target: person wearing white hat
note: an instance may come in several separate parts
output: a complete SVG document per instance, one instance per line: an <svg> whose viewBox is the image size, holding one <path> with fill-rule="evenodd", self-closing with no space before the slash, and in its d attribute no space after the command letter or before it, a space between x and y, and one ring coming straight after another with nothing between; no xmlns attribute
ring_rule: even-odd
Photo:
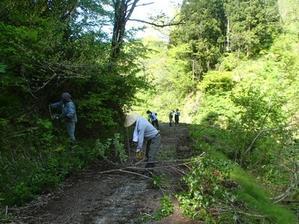
<svg viewBox="0 0 299 224"><path fill-rule="evenodd" d="M145 152L147 162L145 167L150 168L155 166L154 162L157 154L160 148L161 139L159 131L147 120L141 116L137 114L129 114L131 115L127 115L125 121L124 125L125 127L129 127L135 124L133 136L133 142L136 142L137 144L136 152L139 153L142 149L144 141L147 141L146 154Z"/></svg>

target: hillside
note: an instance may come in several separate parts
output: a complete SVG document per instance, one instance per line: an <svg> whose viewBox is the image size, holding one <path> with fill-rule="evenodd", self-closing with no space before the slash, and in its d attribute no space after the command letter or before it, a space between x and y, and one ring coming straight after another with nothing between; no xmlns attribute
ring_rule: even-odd
<svg viewBox="0 0 299 224"><path fill-rule="evenodd" d="M228 210L223 216L223 220L241 219L241 223L296 223L298 219L298 168L299 150L298 146L299 72L299 43L298 36L299 32L298 11L299 5L297 1L278 1L281 29L274 39L270 46L254 56L248 57L237 52L225 53L214 67L196 78L196 68L187 59L191 51L187 43L181 42L175 45L167 44L150 40L145 42L155 51L146 62L150 73L155 81L156 91L140 96L146 104L141 104L135 108L152 108L160 114L161 120L167 121L169 111L177 108L181 109L182 120L192 124L190 131L195 142L193 147L202 152L206 152L211 160L209 164L215 163L216 169L221 173L220 177L210 178L204 176L216 171L207 166L201 167L202 171L195 168L187 179L188 187L187 194L180 198L181 206L189 216L207 220L213 220L213 210ZM236 191L225 187L214 192L205 192L206 186L201 181L221 184L221 178L227 178L232 181L238 186ZM239 201L240 205L234 205L235 200ZM230 221L215 221L223 224Z"/></svg>

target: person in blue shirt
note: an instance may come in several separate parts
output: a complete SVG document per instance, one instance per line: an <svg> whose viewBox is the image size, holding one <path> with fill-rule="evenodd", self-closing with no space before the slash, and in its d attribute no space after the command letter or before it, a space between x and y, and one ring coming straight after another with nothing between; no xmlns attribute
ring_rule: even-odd
<svg viewBox="0 0 299 224"><path fill-rule="evenodd" d="M61 115L60 113L59 118L64 120L66 124L66 129L69 136L70 141L73 143L76 141L75 134L75 128L77 121L77 117L75 104L73 103L71 95L67 92L63 92L61 96L61 100L57 102L50 104L50 108L54 108L59 110L61 111Z"/></svg>
<svg viewBox="0 0 299 224"><path fill-rule="evenodd" d="M129 127L135 124L133 135L133 142L137 143L136 152L137 154L141 152L143 147L144 141L147 141L146 150L145 157L146 155L146 160L147 162L145 167L147 168L151 168L155 166L156 156L158 152L160 149L161 139L159 131L146 119L141 116L137 114L129 114L131 115L127 115L125 121L124 125L125 127Z"/></svg>
<svg viewBox="0 0 299 224"><path fill-rule="evenodd" d="M157 113L153 112L152 112L148 110L146 113L147 113L149 117L149 121L151 122L153 126L157 128L159 131L159 124L157 116Z"/></svg>

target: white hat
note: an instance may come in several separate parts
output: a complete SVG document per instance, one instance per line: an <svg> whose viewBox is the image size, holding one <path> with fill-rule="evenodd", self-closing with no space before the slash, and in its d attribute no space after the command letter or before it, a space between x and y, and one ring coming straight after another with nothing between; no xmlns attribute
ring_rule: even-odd
<svg viewBox="0 0 299 224"><path fill-rule="evenodd" d="M135 114L131 114L127 115L124 123L124 127L128 127L134 124L140 116L139 114L133 113Z"/></svg>

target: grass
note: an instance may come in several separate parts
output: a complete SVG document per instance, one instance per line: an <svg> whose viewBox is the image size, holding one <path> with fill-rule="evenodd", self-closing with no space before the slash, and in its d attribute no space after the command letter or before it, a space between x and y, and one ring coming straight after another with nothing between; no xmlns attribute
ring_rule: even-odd
<svg viewBox="0 0 299 224"><path fill-rule="evenodd" d="M231 162L232 166L232 170L230 174L232 180L238 183L239 188L236 192L237 198L245 204L248 209L256 214L263 216L272 223L281 224L296 224L298 220L294 213L289 209L278 204L273 203L270 199L270 194L256 180L255 177L250 174L245 170L235 163L230 160L225 154L220 151L220 146L216 143L214 148L212 143L208 148L206 144L201 144L198 140L195 144L195 148L199 150L204 151L214 158L214 159ZM198 127L192 127L191 129L194 139L201 139L200 135L208 133L206 132L198 131Z"/></svg>
<svg viewBox="0 0 299 224"><path fill-rule="evenodd" d="M245 171L241 168L236 165L235 164L233 170L231 173L231 178L234 180L240 185L240 189L238 191L238 196L241 200L245 202L248 207L257 211L258 213L267 217L275 223L280 224L288 224L297 223L296 216L288 209L278 204L275 204L269 199L270 197L269 193L259 185L256 183L255 178L251 176Z"/></svg>

